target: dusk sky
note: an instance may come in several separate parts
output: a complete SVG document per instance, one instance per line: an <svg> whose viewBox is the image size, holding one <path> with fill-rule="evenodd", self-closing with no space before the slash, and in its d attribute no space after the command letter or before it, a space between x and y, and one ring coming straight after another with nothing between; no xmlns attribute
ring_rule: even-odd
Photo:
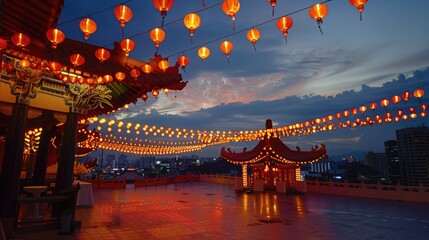
<svg viewBox="0 0 429 240"><path fill-rule="evenodd" d="M190 63L182 73L183 80L189 82L183 91L171 92L167 95L161 93L157 100L150 96L146 103L142 100L128 109L103 117L135 123L168 126L175 128L218 130L255 130L264 128L265 119L272 119L275 127L283 126L324 116L372 102L378 102L383 98L422 88L429 94L429 65L429 1L421 0L404 1L394 0L388 1L368 0L360 22L358 10L346 0L334 0L326 2L329 12L321 26L324 35L319 31L316 21L309 16L307 7L323 1L307 0L278 0L273 17L271 7L266 0L240 0L241 7L236 16L234 32L231 19L221 11L220 0L176 0L165 20L166 41L162 42L157 53L169 58L170 65L174 65L179 55L184 54L189 57ZM133 11L135 17L124 27L125 36L113 14L113 7L123 1L102 1L66 0L58 25L68 38L84 41L83 35L78 26L80 19L88 16L97 22L99 30L90 36L88 43L113 49L113 43L129 37L136 41L136 49L130 54L131 58L147 62L157 50L149 37L150 30L161 25L161 16L149 0L134 0L125 2ZM334 155L357 151L384 151L384 141L396 138L394 130L428 123L428 119L419 119L355 129L343 129L307 136L281 139L290 147L299 145L308 150L310 145L325 143L329 154ZM183 24L183 17L188 13L198 11L202 21L201 26L195 31L192 44L188 31ZM281 31L276 28L276 19L287 14L295 21L287 37L287 45ZM262 35L256 46L257 52L246 38L247 30L256 25ZM228 60L219 49L220 43L228 38L235 46ZM220 145L193 154L205 156L220 156ZM198 48L204 45L210 48L212 54L203 62L197 55ZM254 147L256 142L225 145L240 150L243 146ZM176 141L167 137L166 141ZM427 103L428 98L421 99Z"/></svg>

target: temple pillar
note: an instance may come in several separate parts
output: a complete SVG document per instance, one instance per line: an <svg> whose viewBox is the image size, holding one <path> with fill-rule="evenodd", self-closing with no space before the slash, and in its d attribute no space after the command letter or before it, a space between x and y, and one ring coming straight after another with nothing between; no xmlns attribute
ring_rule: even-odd
<svg viewBox="0 0 429 240"><path fill-rule="evenodd" d="M242 165L242 172L243 184L243 188L249 187L248 186L248 181L247 168L247 164L243 164L245 165Z"/></svg>
<svg viewBox="0 0 429 240"><path fill-rule="evenodd" d="M75 153L77 136L78 118L79 114L75 112L71 111L66 115L68 116L64 125L63 135L61 140L61 144L60 151L58 159L58 166L56 182L55 187L55 192L58 193L62 189L72 188L73 177L73 173L75 157Z"/></svg>
<svg viewBox="0 0 429 240"><path fill-rule="evenodd" d="M34 167L33 182L36 185L43 185L44 183L46 172L49 149L51 141L52 136L55 134L56 128L54 124L53 123L49 123L45 125L44 124L43 129L40 138L40 142L39 147L37 152L35 168ZM49 115L44 112L43 114L48 116L45 117L53 116L51 111Z"/></svg>
<svg viewBox="0 0 429 240"><path fill-rule="evenodd" d="M20 178L24 145L25 131L25 127L28 109L28 104L24 102L18 101L16 102L13 107L11 119L7 129L6 139L0 179L0 217L8 220L15 221L17 206L17 199L20 189ZM1 222L7 221L5 219Z"/></svg>

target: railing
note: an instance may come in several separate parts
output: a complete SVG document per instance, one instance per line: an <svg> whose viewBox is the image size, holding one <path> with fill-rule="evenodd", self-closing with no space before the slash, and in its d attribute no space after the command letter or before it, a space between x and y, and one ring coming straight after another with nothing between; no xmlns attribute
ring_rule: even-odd
<svg viewBox="0 0 429 240"><path fill-rule="evenodd" d="M189 174L187 175L183 175L177 176L170 178L141 178L137 177L134 179L134 183L135 187L157 186L162 185L172 184L192 181L199 181L199 175L195 175Z"/></svg>
<svg viewBox="0 0 429 240"><path fill-rule="evenodd" d="M236 181L242 182L242 177L232 176L227 175L207 174L200 174L200 181L203 182L208 182L220 184L227 184L234 185L238 182Z"/></svg>
<svg viewBox="0 0 429 240"><path fill-rule="evenodd" d="M103 180L105 179L84 179L80 180L83 181L91 183L93 189L102 189L121 188L126 188L126 179L114 180L116 179Z"/></svg>
<svg viewBox="0 0 429 240"><path fill-rule="evenodd" d="M331 194L348 196L372 198L392 200L408 201L419 202L429 202L429 187L421 186L411 186L393 185L371 184L359 183L337 182L332 182L305 180L305 192Z"/></svg>

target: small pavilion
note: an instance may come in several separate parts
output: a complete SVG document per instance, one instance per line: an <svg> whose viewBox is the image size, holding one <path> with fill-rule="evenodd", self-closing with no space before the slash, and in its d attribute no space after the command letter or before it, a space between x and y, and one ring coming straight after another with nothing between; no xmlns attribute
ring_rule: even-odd
<svg viewBox="0 0 429 240"><path fill-rule="evenodd" d="M297 182L301 181L300 170L301 165L317 162L327 156L326 146L322 143L320 147L316 145L311 151L301 151L298 145L295 151L286 146L272 130L272 120L266 119L266 133L264 138L250 151L243 150L243 152L236 153L224 148L221 149L221 157L231 163L242 166L242 172L243 182L241 188L244 189L253 187L255 191L262 191L266 190L270 191L275 190L279 192L293 191L297 191ZM248 169L249 165L251 169L251 174L249 177Z"/></svg>

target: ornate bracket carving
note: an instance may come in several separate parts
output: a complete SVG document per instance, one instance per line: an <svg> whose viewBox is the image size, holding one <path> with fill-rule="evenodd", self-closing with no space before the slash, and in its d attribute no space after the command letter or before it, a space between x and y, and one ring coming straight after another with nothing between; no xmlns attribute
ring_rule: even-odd
<svg viewBox="0 0 429 240"><path fill-rule="evenodd" d="M109 102L112 98L110 89L103 85L98 85L94 87L84 84L75 83L70 85L66 90L65 104L71 107L71 111L79 113L85 113L89 110L95 109L95 108L99 107L103 108L105 104L106 105L111 106L113 105Z"/></svg>

